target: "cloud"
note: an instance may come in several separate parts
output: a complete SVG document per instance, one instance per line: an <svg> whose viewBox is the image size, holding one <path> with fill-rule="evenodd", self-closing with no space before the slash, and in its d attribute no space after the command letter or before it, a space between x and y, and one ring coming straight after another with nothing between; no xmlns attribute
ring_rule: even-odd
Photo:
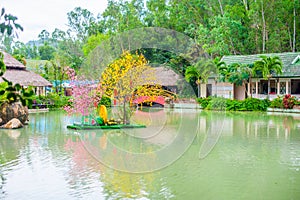
<svg viewBox="0 0 300 200"><path fill-rule="evenodd" d="M88 10L93 13L95 17L100 13L104 11L107 5L107 0L50 0L26 0L28 1L20 0L1 0L1 4L0 6L5 8L6 12L18 17L18 23L23 26L24 30L23 32L19 32L19 41L26 42L30 40L37 39L39 33L44 29L51 33L56 28L67 30L67 13L71 11L76 7L80 7Z"/></svg>

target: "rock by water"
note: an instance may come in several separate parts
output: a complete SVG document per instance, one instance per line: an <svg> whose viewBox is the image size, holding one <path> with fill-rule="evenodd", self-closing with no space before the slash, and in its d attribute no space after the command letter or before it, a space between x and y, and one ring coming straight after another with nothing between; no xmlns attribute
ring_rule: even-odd
<svg viewBox="0 0 300 200"><path fill-rule="evenodd" d="M8 122L5 124L1 126L1 128L10 129L15 129L23 127L23 125L19 119L15 118L12 119Z"/></svg>
<svg viewBox="0 0 300 200"><path fill-rule="evenodd" d="M25 124L28 120L28 116L29 116L27 107L22 105L20 102L16 102L12 103L3 103L0 108L0 125L6 124L7 123L14 118L18 119L22 124Z"/></svg>

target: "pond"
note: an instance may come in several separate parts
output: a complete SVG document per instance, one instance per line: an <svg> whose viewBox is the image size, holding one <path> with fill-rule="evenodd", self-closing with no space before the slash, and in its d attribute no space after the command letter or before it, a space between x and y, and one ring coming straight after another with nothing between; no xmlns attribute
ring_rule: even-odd
<svg viewBox="0 0 300 200"><path fill-rule="evenodd" d="M267 113L240 113L212 112L188 109L184 110L151 109L135 112L131 122L146 124L148 128L119 130L77 131L66 129L66 125L78 119L78 117L71 117L62 112L54 112L30 114L30 123L24 128L16 130L0 130L0 199L179 199L300 199L300 115L294 115Z"/></svg>

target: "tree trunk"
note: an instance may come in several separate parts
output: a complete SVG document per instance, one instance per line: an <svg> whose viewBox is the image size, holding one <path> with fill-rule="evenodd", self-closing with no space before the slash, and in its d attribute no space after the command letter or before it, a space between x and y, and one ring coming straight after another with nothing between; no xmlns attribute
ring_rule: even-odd
<svg viewBox="0 0 300 200"><path fill-rule="evenodd" d="M250 96L252 99L252 76L250 74L249 78L250 86Z"/></svg>
<svg viewBox="0 0 300 200"><path fill-rule="evenodd" d="M126 110L126 97L124 97L123 106L123 124L127 124L127 118L126 113L127 115Z"/></svg>
<svg viewBox="0 0 300 200"><path fill-rule="evenodd" d="M269 97L270 93L270 78L268 78L268 86L267 99L270 99L270 95Z"/></svg>
<svg viewBox="0 0 300 200"><path fill-rule="evenodd" d="M266 26L264 12L263 0L261 0L261 4L262 8L261 12L262 14L263 30L262 35L262 50L263 54L265 52L265 48L266 34Z"/></svg>
<svg viewBox="0 0 300 200"><path fill-rule="evenodd" d="M293 51L293 47L292 36L291 37L292 34L290 30L290 29L289 25L287 25L288 29L289 43L291 50L292 51Z"/></svg>
<svg viewBox="0 0 300 200"><path fill-rule="evenodd" d="M235 47L233 43L231 36L230 38L230 42L233 49L233 54L236 55L237 55L237 53L235 49Z"/></svg>
<svg viewBox="0 0 300 200"><path fill-rule="evenodd" d="M198 98L202 97L201 96L201 93L200 82L197 82L198 94Z"/></svg>
<svg viewBox="0 0 300 200"><path fill-rule="evenodd" d="M218 0L220 8L221 14L223 17L224 15L223 7L221 1L222 0Z"/></svg>
<svg viewBox="0 0 300 200"><path fill-rule="evenodd" d="M245 10L248 11L249 9L247 0L243 0L244 6L245 6Z"/></svg>
<svg viewBox="0 0 300 200"><path fill-rule="evenodd" d="M293 30L293 50L291 51L295 52L296 40L296 13L295 4L295 0L294 2L294 10L293 15L294 19Z"/></svg>

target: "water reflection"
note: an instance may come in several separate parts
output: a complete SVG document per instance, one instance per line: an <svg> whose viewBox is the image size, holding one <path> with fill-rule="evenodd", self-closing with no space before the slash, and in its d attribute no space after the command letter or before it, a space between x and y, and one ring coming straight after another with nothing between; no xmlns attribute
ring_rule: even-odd
<svg viewBox="0 0 300 200"><path fill-rule="evenodd" d="M30 124L23 129L13 130L0 130L0 199L21 199L25 196L29 199L89 199L93 198L110 199L197 199L202 198L209 199L298 199L300 183L300 119L299 115L256 113L232 113L185 110L158 110L152 113L138 111L132 120L136 122L147 124L148 128L144 129L138 129L133 132L124 130L88 131L81 137L74 131L66 129L66 125L78 118L70 117L60 112L43 113L30 115ZM168 159L168 154L161 155L153 153L168 146L170 142L175 140L178 129L184 132L171 150L175 153L181 151L179 142L183 142L192 134L196 133L196 137L187 152L171 165L151 173L135 174L117 171L104 165L95 158L95 154L100 153L117 166L126 164L128 160L136 165L144 166L129 155L118 154L120 150L137 153L147 153L152 156L146 163L154 164Z"/></svg>

